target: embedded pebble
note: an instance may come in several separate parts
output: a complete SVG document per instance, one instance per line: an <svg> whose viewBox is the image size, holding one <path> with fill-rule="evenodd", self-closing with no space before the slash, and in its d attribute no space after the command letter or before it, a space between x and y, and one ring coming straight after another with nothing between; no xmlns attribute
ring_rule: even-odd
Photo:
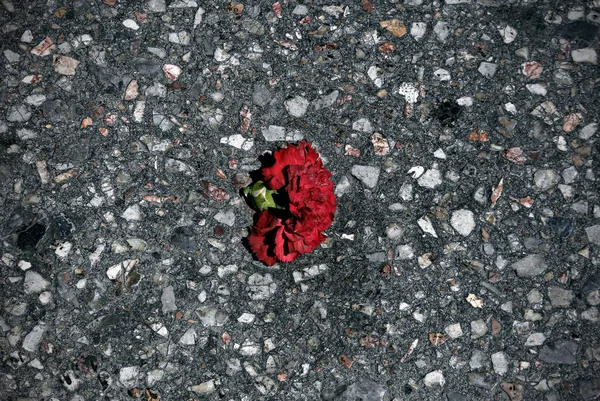
<svg viewBox="0 0 600 401"><path fill-rule="evenodd" d="M369 188L375 188L378 182L380 173L380 168L375 166L353 165L351 172L353 176L360 180L363 184Z"/></svg>
<svg viewBox="0 0 600 401"><path fill-rule="evenodd" d="M451 224L454 229L460 234L465 237L471 234L474 229L476 225L473 212L472 211L464 209L452 211Z"/></svg>

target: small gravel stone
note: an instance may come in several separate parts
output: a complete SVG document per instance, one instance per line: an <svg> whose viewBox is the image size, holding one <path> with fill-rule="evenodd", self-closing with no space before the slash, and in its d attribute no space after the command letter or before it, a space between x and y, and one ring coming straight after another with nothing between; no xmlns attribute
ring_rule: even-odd
<svg viewBox="0 0 600 401"><path fill-rule="evenodd" d="M474 350L470 360L469 363L469 367L473 370L478 370L487 368L490 364L488 356L482 351L480 350Z"/></svg>
<svg viewBox="0 0 600 401"><path fill-rule="evenodd" d="M427 387L433 387L435 386L444 387L445 383L446 382L443 374L441 370L436 370L426 374L423 380L424 385Z"/></svg>
<svg viewBox="0 0 600 401"><path fill-rule="evenodd" d="M538 170L534 175L534 188L539 191L543 192L555 186L559 182L560 178L556 171L549 169L544 169L542 170Z"/></svg>
<svg viewBox="0 0 600 401"><path fill-rule="evenodd" d="M42 339L43 335L47 328L46 323L40 322L26 335L24 339L22 344L22 348L30 352L36 352Z"/></svg>
<svg viewBox="0 0 600 401"><path fill-rule="evenodd" d="M367 133L372 134L373 132L374 131L370 121L369 120L365 118L361 118L353 123L352 128L353 130Z"/></svg>
<svg viewBox="0 0 600 401"><path fill-rule="evenodd" d="M137 366L127 366L129 367L124 367L120 369L119 374L119 379L122 385L127 388L133 388L138 382L138 377L140 374L140 368Z"/></svg>
<svg viewBox="0 0 600 401"><path fill-rule="evenodd" d="M122 213L121 217L128 221L140 221L143 219L143 215L139 206L138 204L130 206Z"/></svg>
<svg viewBox="0 0 600 401"><path fill-rule="evenodd" d="M215 220L220 223L228 226L233 227L235 223L235 215L233 211L234 210L229 210L225 211L221 211L217 213L214 217Z"/></svg>
<svg viewBox="0 0 600 401"><path fill-rule="evenodd" d="M363 184L369 188L373 188L377 185L380 173L380 168L375 166L353 165L351 172L353 176L360 180Z"/></svg>
<svg viewBox="0 0 600 401"><path fill-rule="evenodd" d="M548 287L548 296L553 307L568 307L571 303L574 298L574 294L571 290L567 290L557 287Z"/></svg>
<svg viewBox="0 0 600 401"><path fill-rule="evenodd" d="M586 140L589 139L597 132L598 128L598 123L592 123L583 127L579 133L579 137Z"/></svg>
<svg viewBox="0 0 600 401"><path fill-rule="evenodd" d="M511 266L516 272L519 277L530 278L538 275L543 273L547 270L548 266L542 256L538 254L533 254L527 256L512 264Z"/></svg>
<svg viewBox="0 0 600 401"><path fill-rule="evenodd" d="M586 63L597 64L597 54L595 49L591 48L584 48L580 49L575 49L571 51L571 55L575 63Z"/></svg>
<svg viewBox="0 0 600 401"><path fill-rule="evenodd" d="M587 237L588 241L593 244L600 245L600 223L599 225L589 226L591 227L586 227L585 230Z"/></svg>
<svg viewBox="0 0 600 401"><path fill-rule="evenodd" d="M24 284L24 290L26 294L39 293L48 289L49 289L51 283L43 278L41 275L33 271L28 270L25 275Z"/></svg>
<svg viewBox="0 0 600 401"><path fill-rule="evenodd" d="M461 337L463 334L462 328L460 323L456 323L451 325L450 325L445 328L445 332L447 333L450 338L455 339Z"/></svg>
<svg viewBox="0 0 600 401"><path fill-rule="evenodd" d="M416 41L420 41L425 36L427 28L427 23L425 22L413 22L411 26L410 33L410 34Z"/></svg>
<svg viewBox="0 0 600 401"><path fill-rule="evenodd" d="M442 175L440 171L436 169L429 169L418 179L417 183L422 187L433 189L442 184Z"/></svg>
<svg viewBox="0 0 600 401"><path fill-rule="evenodd" d="M525 345L529 347L538 346L542 345L545 341L546 340L546 336L542 333L537 332L539 333L533 333L528 336L526 340Z"/></svg>
<svg viewBox="0 0 600 401"><path fill-rule="evenodd" d="M182 336L179 341L180 344L185 345L195 345L196 341L197 335L194 329L193 328L189 328Z"/></svg>
<svg viewBox="0 0 600 401"><path fill-rule="evenodd" d="M474 229L476 225L473 212L465 209L460 209L462 210L457 210L452 213L451 222L452 227L460 234L465 237L471 234Z"/></svg>
<svg viewBox="0 0 600 401"><path fill-rule="evenodd" d="M387 237L393 240L399 239L404 234L404 230L400 224L398 223L390 223L386 228L385 232L386 232Z"/></svg>
<svg viewBox="0 0 600 401"><path fill-rule="evenodd" d="M147 4L146 9L151 12L165 12L166 10L166 1L164 0L148 0Z"/></svg>
<svg viewBox="0 0 600 401"><path fill-rule="evenodd" d="M308 107L310 103L307 99L301 96L296 96L292 98L285 101L284 104L287 111L291 116L296 117L301 117L305 115L307 111Z"/></svg>
<svg viewBox="0 0 600 401"><path fill-rule="evenodd" d="M162 290L161 302L162 304L162 312L165 313L176 311L177 309L173 286L168 286Z"/></svg>
<svg viewBox="0 0 600 401"><path fill-rule="evenodd" d="M496 73L497 68L497 64L486 62L481 62L479 67L478 70L484 77L488 78L492 78Z"/></svg>
<svg viewBox="0 0 600 401"><path fill-rule="evenodd" d="M491 359L494 371L499 375L503 375L508 372L509 364L509 360L507 355L503 352L497 352L491 355Z"/></svg>
<svg viewBox="0 0 600 401"><path fill-rule="evenodd" d="M486 323L483 320L479 319L480 320L472 321L471 324L471 338L475 339L479 338L483 336L488 332L488 328Z"/></svg>

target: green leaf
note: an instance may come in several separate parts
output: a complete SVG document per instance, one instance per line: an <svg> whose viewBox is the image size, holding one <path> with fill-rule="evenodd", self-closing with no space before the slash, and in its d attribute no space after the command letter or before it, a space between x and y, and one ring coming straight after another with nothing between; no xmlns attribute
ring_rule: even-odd
<svg viewBox="0 0 600 401"><path fill-rule="evenodd" d="M262 181L259 181L249 186L245 187L243 191L245 196L251 198L255 206L259 210L266 210L270 208L281 208L275 201L273 198L273 194L277 194L277 190L271 190L267 189Z"/></svg>

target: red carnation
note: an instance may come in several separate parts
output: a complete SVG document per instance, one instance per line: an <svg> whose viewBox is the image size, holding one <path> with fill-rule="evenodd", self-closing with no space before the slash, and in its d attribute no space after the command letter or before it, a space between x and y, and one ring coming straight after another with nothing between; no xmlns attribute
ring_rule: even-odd
<svg viewBox="0 0 600 401"><path fill-rule="evenodd" d="M285 200L286 204L278 204L276 209L268 209L261 212L248 238L248 245L257 258L268 265L272 265L278 261L287 262L294 260L300 255L311 251L327 238L322 232L332 224L336 205L333 183L330 179L331 173L324 167L318 154L307 141L278 150L274 153L275 165L262 169L263 180L266 188Z"/></svg>

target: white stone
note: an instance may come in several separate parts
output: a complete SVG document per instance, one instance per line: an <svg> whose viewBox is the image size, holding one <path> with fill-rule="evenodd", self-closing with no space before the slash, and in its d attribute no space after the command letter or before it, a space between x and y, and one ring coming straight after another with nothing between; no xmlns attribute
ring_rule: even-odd
<svg viewBox="0 0 600 401"><path fill-rule="evenodd" d="M539 333L533 333L528 336L525 343L525 346L531 347L535 346L539 346L543 344L546 340L546 336L542 333L538 332Z"/></svg>
<svg viewBox="0 0 600 401"><path fill-rule="evenodd" d="M220 223L231 227L234 225L235 221L235 215L232 209L225 211L219 211L214 217L215 220Z"/></svg>
<svg viewBox="0 0 600 401"><path fill-rule="evenodd" d="M231 264L229 265L222 265L218 267L217 272L218 277L222 278L228 275L232 275L238 272L238 266L235 264Z"/></svg>
<svg viewBox="0 0 600 401"><path fill-rule="evenodd" d="M373 133L373 128L369 120L365 118L361 118L353 123L352 128L353 130L368 133L370 134Z"/></svg>
<svg viewBox="0 0 600 401"><path fill-rule="evenodd" d="M499 32L502 38L503 38L503 42L506 44L512 43L515 39L517 35L517 31L513 28L511 26L507 25L506 27L502 28L499 29Z"/></svg>
<svg viewBox="0 0 600 401"><path fill-rule="evenodd" d="M46 324L44 322L40 322L26 335L24 339L22 344L22 348L30 352L36 352L41 341L43 335L47 328Z"/></svg>
<svg viewBox="0 0 600 401"><path fill-rule="evenodd" d="M191 391L202 394L206 394L214 392L216 390L216 386L214 381L212 378L211 380L195 385L191 386L190 389Z"/></svg>
<svg viewBox="0 0 600 401"><path fill-rule="evenodd" d="M32 106L37 107L42 105L46 100L46 96L42 94L34 94L26 97L25 102L26 103Z"/></svg>
<svg viewBox="0 0 600 401"><path fill-rule="evenodd" d="M301 96L296 96L292 98L285 101L284 105L287 111L291 116L296 117L301 117L305 115L307 111L308 107L310 103L307 99Z"/></svg>
<svg viewBox="0 0 600 401"><path fill-rule="evenodd" d="M579 136L580 138L585 140L589 139L597 132L598 128L598 123L590 123L582 128L580 132L579 131Z"/></svg>
<svg viewBox="0 0 600 401"><path fill-rule="evenodd" d="M196 341L197 335L194 329L195 328L189 328L182 336L179 341L180 344L185 345L195 345Z"/></svg>
<svg viewBox="0 0 600 401"><path fill-rule="evenodd" d="M434 229L431 220L426 216L422 216L421 218L416 221L419 226L424 232L429 234L436 238L438 237L437 234Z"/></svg>
<svg viewBox="0 0 600 401"><path fill-rule="evenodd" d="M376 66L370 66L367 71L367 74L369 77L373 82L376 87L381 88L384 82L382 77L381 76L382 69Z"/></svg>
<svg viewBox="0 0 600 401"><path fill-rule="evenodd" d="M122 23L125 27L133 30L137 30L139 29L139 25L132 19L127 19L122 22Z"/></svg>
<svg viewBox="0 0 600 401"><path fill-rule="evenodd" d="M126 274L130 272L132 268L136 265L139 260L137 259L127 259L108 268L106 272L107 276L111 280L115 280L119 278L124 274Z"/></svg>
<svg viewBox="0 0 600 401"><path fill-rule="evenodd" d="M239 353L244 356L253 356L257 355L261 353L261 349L260 345L249 340L246 340L241 346L239 350Z"/></svg>
<svg viewBox="0 0 600 401"><path fill-rule="evenodd" d="M66 258L69 254L72 248L73 244L67 241L68 242L63 242L58 245L55 251L55 254L60 258Z"/></svg>
<svg viewBox="0 0 600 401"><path fill-rule="evenodd" d="M509 360L506 353L500 351L493 354L491 356L492 363L494 371L499 375L503 375L507 373L509 365Z"/></svg>
<svg viewBox="0 0 600 401"><path fill-rule="evenodd" d="M129 388L134 388L138 381L139 371L139 366L127 366L129 367L124 367L120 369L119 374L119 379L121 383L124 387Z"/></svg>
<svg viewBox="0 0 600 401"><path fill-rule="evenodd" d="M451 224L454 229L460 234L466 237L471 234L476 225L473 212L469 210L464 209L460 209L453 212L451 218Z"/></svg>
<svg viewBox="0 0 600 401"><path fill-rule="evenodd" d="M544 96L547 94L547 90L546 85L542 84L527 84L526 87L529 91L530 92L534 94Z"/></svg>
<svg viewBox="0 0 600 401"><path fill-rule="evenodd" d="M194 8L198 6L196 1L194 0L177 0L169 4L169 8Z"/></svg>
<svg viewBox="0 0 600 401"><path fill-rule="evenodd" d="M493 63L485 62L481 62L479 67L478 70L483 76L487 78L491 78L495 75L498 65Z"/></svg>
<svg viewBox="0 0 600 401"><path fill-rule="evenodd" d="M195 28L202 23L204 12L205 14L205 10L201 7L199 7L195 14L193 27Z"/></svg>
<svg viewBox="0 0 600 401"><path fill-rule="evenodd" d="M450 338L455 339L461 337L463 334L462 328L460 323L456 323L450 325L445 328L445 332L447 333Z"/></svg>
<svg viewBox="0 0 600 401"><path fill-rule="evenodd" d="M52 302L53 296L52 298L52 293L48 291L42 291L38 297L39 300L42 305L46 305Z"/></svg>
<svg viewBox="0 0 600 401"><path fill-rule="evenodd" d="M165 313L176 311L177 309L173 286L168 286L163 289L161 297L162 308L162 312Z"/></svg>
<svg viewBox="0 0 600 401"><path fill-rule="evenodd" d="M140 209L140 205L134 204L136 205L129 206L121 215L121 217L128 221L140 221L143 219L143 215Z"/></svg>
<svg viewBox="0 0 600 401"><path fill-rule="evenodd" d="M33 40L33 35L31 31L31 30L27 29L29 30L24 31L20 39L21 42L26 43L31 43Z"/></svg>
<svg viewBox="0 0 600 401"><path fill-rule="evenodd" d="M223 137L220 139L220 143L225 144L240 149L248 151L252 148L254 144L254 140L252 138L248 138L248 139L244 137L240 134L235 134L227 137Z"/></svg>
<svg viewBox="0 0 600 401"><path fill-rule="evenodd" d="M448 158L447 157L444 151L440 148L438 148L433 154L435 158L444 160L444 159Z"/></svg>
<svg viewBox="0 0 600 401"><path fill-rule="evenodd" d="M539 191L543 192L555 186L559 182L560 178L556 171L549 169L542 169L537 171L534 175L534 188Z"/></svg>
<svg viewBox="0 0 600 401"><path fill-rule="evenodd" d="M398 93L404 97L407 103L413 104L417 102L419 95L419 91L417 87L412 83L408 82L403 82L405 83L402 83L398 90Z"/></svg>
<svg viewBox="0 0 600 401"><path fill-rule="evenodd" d="M433 74L435 79L439 80L440 81L447 81L451 80L451 76L449 72L447 70L440 68L433 72Z"/></svg>
<svg viewBox="0 0 600 401"><path fill-rule="evenodd" d="M391 223L385 228L386 236L391 239L395 240L399 238L403 235L404 231L403 227L398 223Z"/></svg>
<svg viewBox="0 0 600 401"><path fill-rule="evenodd" d="M436 35L439 41L444 42L450 34L450 30L449 25L447 22L442 21L438 21L434 27L434 32Z"/></svg>
<svg viewBox="0 0 600 401"><path fill-rule="evenodd" d="M166 10L166 1L164 0L148 0L147 7L146 7L148 11L153 12L165 12Z"/></svg>
<svg viewBox="0 0 600 401"><path fill-rule="evenodd" d="M445 379L441 370L437 370L427 373L423 380L424 385L427 387L431 387L438 386L443 387L445 384Z"/></svg>
<svg viewBox="0 0 600 401"><path fill-rule="evenodd" d="M420 41L425 36L427 28L427 26L426 22L413 22L411 26L410 33L410 34L416 41Z"/></svg>
<svg viewBox="0 0 600 401"><path fill-rule="evenodd" d="M271 125L269 127L260 129L266 141L270 142L277 141L286 141L286 132L284 127Z"/></svg>
<svg viewBox="0 0 600 401"><path fill-rule="evenodd" d="M417 182L419 186L431 189L433 189L441 184L442 184L442 176L441 172L437 169L428 169L418 180Z"/></svg>
<svg viewBox="0 0 600 401"><path fill-rule="evenodd" d="M486 323L483 320L479 319L480 320L472 321L471 324L471 338L474 339L480 338L486 334L488 330Z"/></svg>
<svg viewBox="0 0 600 401"><path fill-rule="evenodd" d="M229 317L223 312L214 306L207 306L205 307L199 308L196 312L202 322L203 325L207 327L219 326L223 326Z"/></svg>
<svg viewBox="0 0 600 401"><path fill-rule="evenodd" d="M48 289L49 289L51 283L43 278L40 274L29 270L26 273L24 281L24 290L26 294L39 293Z"/></svg>
<svg viewBox="0 0 600 401"><path fill-rule="evenodd" d="M169 41L176 44L187 45L188 45L191 39L191 36L189 32L185 31L180 31L182 32L174 33L169 33L168 38Z"/></svg>
<svg viewBox="0 0 600 401"><path fill-rule="evenodd" d="M255 318L255 316L254 314L245 312L237 319L238 322L246 324L250 324L254 322Z"/></svg>
<svg viewBox="0 0 600 401"><path fill-rule="evenodd" d="M380 168L378 167L372 166L354 165L351 170L351 174L362 182L366 186L369 188L373 188L377 185L380 173Z"/></svg>
<svg viewBox="0 0 600 401"><path fill-rule="evenodd" d="M470 107L473 105L473 98L471 97L462 97L458 99L457 98L457 103L459 106Z"/></svg>
<svg viewBox="0 0 600 401"><path fill-rule="evenodd" d="M580 49L576 49L571 51L571 55L575 63L586 63L597 64L597 53L595 49L591 48L584 48Z"/></svg>

